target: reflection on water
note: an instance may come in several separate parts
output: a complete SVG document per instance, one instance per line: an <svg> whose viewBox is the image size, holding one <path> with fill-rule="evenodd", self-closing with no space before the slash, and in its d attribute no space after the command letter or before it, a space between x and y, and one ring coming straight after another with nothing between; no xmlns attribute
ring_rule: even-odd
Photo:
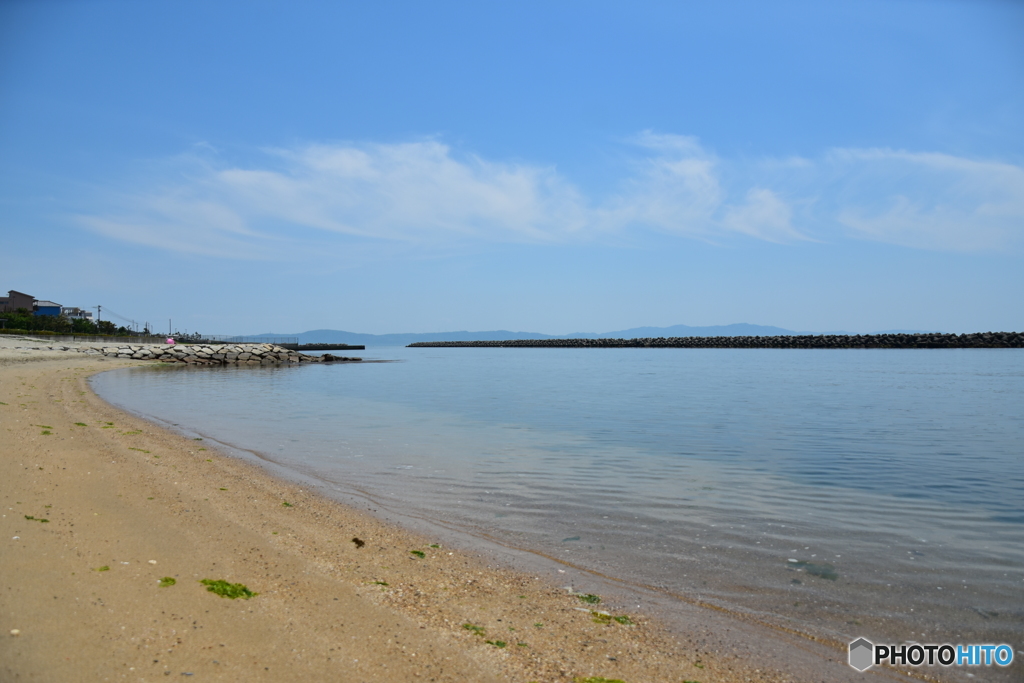
<svg viewBox="0 0 1024 683"><path fill-rule="evenodd" d="M470 533L497 535L508 543L645 585L755 613L773 621L843 640L850 636L966 642L1020 641L1024 614L1024 352L1009 350L385 349L380 354L400 363L288 368L148 369L108 372L93 378L94 387L109 401L243 448L342 490L356 486L396 509L443 520Z"/></svg>

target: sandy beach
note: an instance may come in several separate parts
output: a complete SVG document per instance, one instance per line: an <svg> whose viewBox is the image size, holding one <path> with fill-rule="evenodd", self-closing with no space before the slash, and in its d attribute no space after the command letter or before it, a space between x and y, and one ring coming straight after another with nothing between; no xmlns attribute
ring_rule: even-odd
<svg viewBox="0 0 1024 683"><path fill-rule="evenodd" d="M187 437L174 434L111 407L88 390L88 375L140 362L91 357L73 352L14 350L25 342L0 339L0 577L0 678L5 681L151 681L183 676L222 681L626 681L819 681L910 680L892 671L853 672L838 644L817 643L693 605L676 606L671 624L625 602L613 583L569 569L533 574L504 568L491 560L382 521L369 511L344 506ZM249 599L227 599L207 590L202 580L239 582L258 595ZM571 593L559 579L566 571L576 589ZM584 600L588 593L602 596L600 604Z"/></svg>

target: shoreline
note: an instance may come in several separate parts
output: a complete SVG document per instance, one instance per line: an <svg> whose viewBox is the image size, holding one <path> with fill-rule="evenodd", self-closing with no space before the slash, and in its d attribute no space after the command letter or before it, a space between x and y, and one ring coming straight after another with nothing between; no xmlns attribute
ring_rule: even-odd
<svg viewBox="0 0 1024 683"><path fill-rule="evenodd" d="M594 676L628 681L838 680L864 680L845 664L845 653L692 606L679 617L691 626L668 628L615 602L613 589L593 608L546 578L492 566L478 556L450 548L432 548L436 541L268 474L265 469L222 454L110 406L89 391L85 378L96 372L141 363L67 356L46 362L0 364L0 408L8 444L3 464L4 531L3 575L10 577L4 601L3 659L7 676L66 680L87 669L104 678L121 673L133 681L175 670L220 679L279 680L285 676L336 677L343 671L350 680L466 680L567 681ZM241 582L261 595L247 602L225 600L205 592L197 582L201 577ZM629 616L634 625L622 624L590 611L608 607L609 616ZM176 575L177 585L159 589L156 578ZM74 653L68 662L53 656L54 649ZM907 679L885 670L873 672L885 678ZM49 524L23 519L51 515ZM464 623L485 629L478 637ZM592 591L593 578L577 582ZM385 639L374 631L395 630Z"/></svg>

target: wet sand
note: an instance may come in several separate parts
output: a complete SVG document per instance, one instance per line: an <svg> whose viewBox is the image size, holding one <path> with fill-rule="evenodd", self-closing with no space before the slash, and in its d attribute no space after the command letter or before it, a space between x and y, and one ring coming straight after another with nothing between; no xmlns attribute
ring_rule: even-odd
<svg viewBox="0 0 1024 683"><path fill-rule="evenodd" d="M695 605L662 605L672 619L654 618L608 581L570 568L525 573L384 521L365 511L326 499L303 485L272 477L262 469L112 408L92 393L85 382L89 374L140 362L91 358L76 353L13 351L13 340L2 339L0 347L0 674L2 681L161 680L184 674L205 680L482 681L571 681L591 677L627 681L822 681L909 680L889 670L858 674L846 665L844 649L748 623ZM202 578L245 584L257 597L231 600L207 591ZM600 604L587 603L565 589L601 595ZM176 580L173 586L160 586L164 576Z"/></svg>

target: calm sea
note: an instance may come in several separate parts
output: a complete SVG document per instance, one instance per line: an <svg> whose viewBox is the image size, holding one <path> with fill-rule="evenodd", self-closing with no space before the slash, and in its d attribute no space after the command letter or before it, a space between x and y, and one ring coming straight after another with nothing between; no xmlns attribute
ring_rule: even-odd
<svg viewBox="0 0 1024 683"><path fill-rule="evenodd" d="M845 641L861 635L883 642L1009 642L1019 650L1024 632L1024 352L1015 350L445 349L386 348L366 351L363 356L397 362L315 366L199 369L179 367L143 368L102 373L91 380L99 394L117 406L259 456L343 496L360 495L395 513L436 520L470 538L485 536L632 583L715 604L784 626Z"/></svg>

